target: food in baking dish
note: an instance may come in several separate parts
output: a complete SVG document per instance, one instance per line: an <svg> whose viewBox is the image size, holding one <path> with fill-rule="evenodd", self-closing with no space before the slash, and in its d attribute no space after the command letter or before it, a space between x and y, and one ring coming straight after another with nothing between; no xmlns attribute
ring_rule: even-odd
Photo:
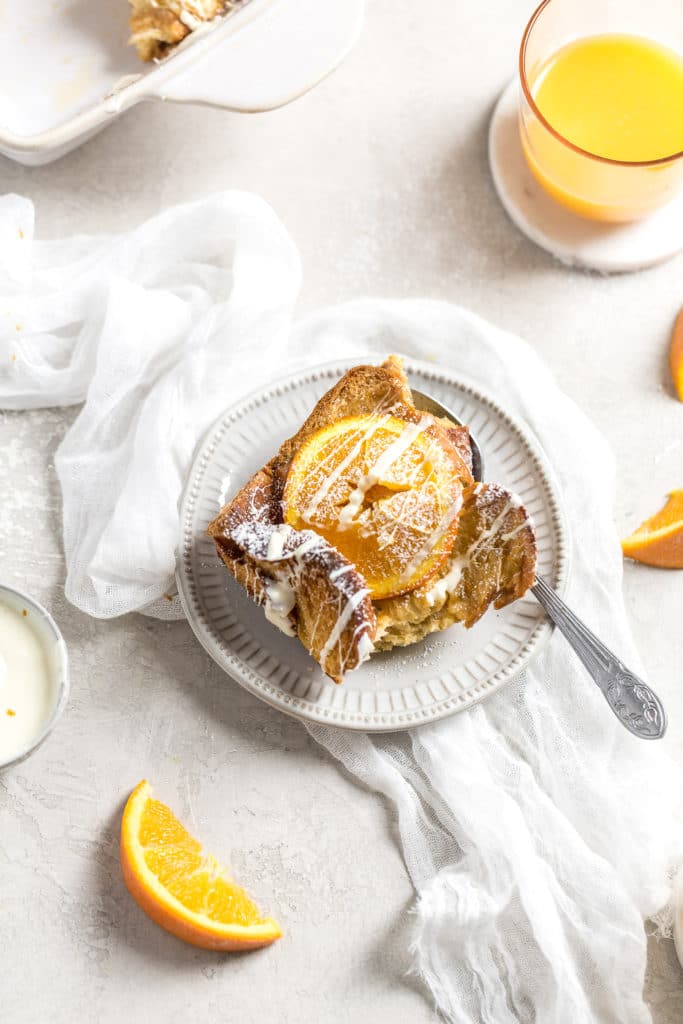
<svg viewBox="0 0 683 1024"><path fill-rule="evenodd" d="M130 41L136 48L142 60L147 61L162 59L172 49L193 31L220 16L228 13L242 4L245 0L129 0L131 5L130 26L131 34Z"/></svg>

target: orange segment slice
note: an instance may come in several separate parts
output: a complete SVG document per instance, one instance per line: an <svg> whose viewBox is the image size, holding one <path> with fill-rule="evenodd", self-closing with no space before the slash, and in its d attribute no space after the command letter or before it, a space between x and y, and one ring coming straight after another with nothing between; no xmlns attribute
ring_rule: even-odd
<svg viewBox="0 0 683 1024"><path fill-rule="evenodd" d="M281 937L281 929L273 919L261 917L258 909L243 889L236 885L214 858L204 852L199 842L191 836L167 806L153 798L149 784L143 780L132 793L127 802L122 820L120 854L124 880L129 891L141 908L160 926L184 941L203 948L217 950L245 950L267 945Z"/></svg>
<svg viewBox="0 0 683 1024"><path fill-rule="evenodd" d="M622 550L627 557L646 564L666 568L683 568L683 490L676 490L670 494L668 500L662 509L652 517L641 524L636 531L622 542Z"/></svg>
<svg viewBox="0 0 683 1024"><path fill-rule="evenodd" d="M390 415L365 415L343 419L317 432L303 444L291 464L284 491L285 521L296 529L314 529L346 557L366 579L372 598L382 598L408 592L439 569L453 546L462 499L462 487L459 480L460 458L426 416L410 423Z"/></svg>
<svg viewBox="0 0 683 1024"><path fill-rule="evenodd" d="M670 366L672 378L679 398L683 402L683 311L682 309L677 318L671 340L670 349Z"/></svg>

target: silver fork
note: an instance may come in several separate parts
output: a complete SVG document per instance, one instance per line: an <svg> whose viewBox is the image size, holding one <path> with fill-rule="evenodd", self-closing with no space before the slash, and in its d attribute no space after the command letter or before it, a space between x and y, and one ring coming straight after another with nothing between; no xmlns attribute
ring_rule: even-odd
<svg viewBox="0 0 683 1024"><path fill-rule="evenodd" d="M538 573L531 591L578 656L601 691L611 709L626 728L637 737L645 739L658 739L664 735L667 725L666 713L660 700L651 688L630 670L609 650L567 606L544 577ZM428 395L413 389L413 399L418 409L450 420L458 426L463 422L449 409ZM483 482L483 457L475 438L470 435L474 479Z"/></svg>

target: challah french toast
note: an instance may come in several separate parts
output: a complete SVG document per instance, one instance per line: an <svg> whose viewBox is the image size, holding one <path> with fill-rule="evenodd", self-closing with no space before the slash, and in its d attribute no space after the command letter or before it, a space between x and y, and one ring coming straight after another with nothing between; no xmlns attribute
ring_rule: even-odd
<svg viewBox="0 0 683 1024"><path fill-rule="evenodd" d="M459 621L471 627L492 604L498 609L523 595L534 581L536 548L532 521L518 500L502 487L474 482L468 429L416 409L400 359L392 355L380 366L354 366L321 398L301 428L219 513L207 529L223 562L275 625L297 637L335 683L368 658L373 651L408 645Z"/></svg>

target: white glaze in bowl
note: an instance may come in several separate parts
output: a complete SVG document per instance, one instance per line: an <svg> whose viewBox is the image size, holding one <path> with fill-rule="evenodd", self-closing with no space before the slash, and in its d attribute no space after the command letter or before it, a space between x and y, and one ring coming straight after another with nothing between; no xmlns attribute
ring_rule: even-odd
<svg viewBox="0 0 683 1024"><path fill-rule="evenodd" d="M0 585L0 604L25 617L27 624L37 637L44 651L50 688L46 711L32 736L17 750L5 758L0 750L0 771L22 761L37 749L51 732L66 706L69 690L68 656L65 642L59 629L49 612L40 604L28 595L11 587Z"/></svg>

